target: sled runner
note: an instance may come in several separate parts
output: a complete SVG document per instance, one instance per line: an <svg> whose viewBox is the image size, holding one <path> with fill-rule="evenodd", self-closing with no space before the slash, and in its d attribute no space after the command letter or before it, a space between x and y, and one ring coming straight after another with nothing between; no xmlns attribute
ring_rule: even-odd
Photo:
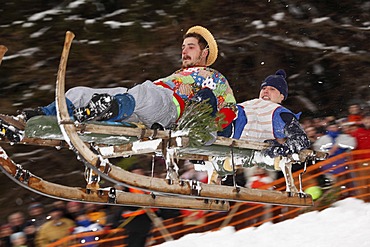
<svg viewBox="0 0 370 247"><path fill-rule="evenodd" d="M69 147L87 167L91 179L87 179L87 190L95 192L95 196L87 196L85 191L74 188L69 188L73 191L79 190L79 195L72 200L88 200L101 202L98 196L101 190L95 178L102 178L114 183L137 188L150 192L155 197L163 197L163 203L155 202L151 203L150 198L142 199L145 203L139 200L135 205L135 200L127 202L123 201L116 203L143 206L167 207L178 208L202 208L206 210L227 210L228 205L204 204L206 202L219 202L238 201L303 207L314 205L311 196L295 189L294 183L289 167L294 163L326 158L323 154L305 150L293 157L273 160L266 163L261 151L268 146L263 143L251 143L247 141L218 137L215 142L208 146L191 146L187 131L154 130L146 129L129 123L120 125L100 122L77 123L72 121L68 113L65 97L65 75L68 57L74 34L67 32L57 76L56 91L57 118L43 116L31 118L25 126L25 137L18 143L23 144ZM236 161L244 167L255 165L269 165L276 169L281 168L287 175L287 192L252 189L235 186L224 186L216 184L208 184L190 180L183 180L178 178L176 161L180 159L202 160L205 166L210 165L222 176L235 173ZM125 156L158 153L162 155L166 161L167 171L166 179L144 176L129 172L112 164L108 158ZM10 162L2 156L0 162L4 170L14 176L13 172L9 172ZM56 196L51 192L47 190L40 193ZM68 188L60 187L60 191L68 191ZM0 116L0 118L9 120L9 116ZM3 165L7 163L8 171ZM65 199L73 199L68 195ZM168 196L171 202L165 200Z"/></svg>
<svg viewBox="0 0 370 247"><path fill-rule="evenodd" d="M0 169L11 179L21 186L32 191L42 195L57 199L72 200L77 201L112 205L135 206L147 207L170 208L184 208L196 210L227 211L229 208L229 204L224 202L207 200L197 200L186 198L177 198L167 196L148 194L138 194L121 191L113 187L94 189L81 188L62 185L46 181L34 175L29 171L24 169L19 165L13 162L6 154L2 147L0 147Z"/></svg>

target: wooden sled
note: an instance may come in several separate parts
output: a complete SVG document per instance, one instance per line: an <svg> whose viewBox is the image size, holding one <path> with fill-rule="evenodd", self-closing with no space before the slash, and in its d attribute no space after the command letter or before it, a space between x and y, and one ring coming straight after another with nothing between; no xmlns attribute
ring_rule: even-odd
<svg viewBox="0 0 370 247"><path fill-rule="evenodd" d="M133 174L111 164L109 161L90 149L81 139L77 133L76 128L68 113L65 97L65 75L68 56L72 41L74 37L73 33L67 32L59 68L56 87L56 101L58 122L65 140L85 164L87 166L92 169L104 178L109 178L126 185L146 190L179 195L233 201L244 201L284 205L305 206L311 206L313 202L309 195L302 197L299 195L293 195L289 196L288 193L273 191L263 191L246 188L233 187L207 184L203 184L197 181L183 181L170 178L170 181L163 179ZM173 163L174 157L170 155L171 157L165 159L169 168ZM167 158L168 153L174 149L167 145L166 149L162 149L166 154Z"/></svg>
<svg viewBox="0 0 370 247"><path fill-rule="evenodd" d="M299 193L292 193L276 191L252 189L234 186L224 186L213 184L206 184L196 181L178 179L172 170L177 159L208 160L212 156L232 156L232 158L249 158L266 147L264 143L253 143L245 141L219 137L211 146L191 147L189 143L189 137L182 132L170 131L160 131L123 126L100 123L78 123L72 122L68 113L65 98L65 74L69 52L74 35L73 33L67 32L58 72L56 90L57 119L43 116L33 118L26 123L26 136L19 144L68 147L75 152L78 157L93 174L114 183L145 190L156 196L170 197L174 202L170 204L162 203L160 207L180 207L187 208L191 206L173 199L175 195L178 198L203 202L191 207L203 208L210 211L209 205L203 205L204 201L226 202L230 201L249 202L302 207L313 206L312 196ZM145 176L134 174L114 165L109 162L109 158L152 153L160 152L166 159L170 176L166 179ZM300 160L304 161L308 158L323 159L321 155L310 150L306 150L300 154ZM93 181L88 181L87 190L99 193L100 189L98 184ZM95 201L106 200L91 196L89 200ZM226 206L223 206L211 210L224 210ZM40 192L54 196L56 195L47 191ZM45 133L45 129L49 129L53 131L49 134ZM152 206L159 207L158 203L153 202ZM146 203L150 204L150 199L145 199ZM138 202L138 207L146 204ZM81 198L87 196L81 192ZM122 201L117 203L123 204L128 202Z"/></svg>
<svg viewBox="0 0 370 247"><path fill-rule="evenodd" d="M297 206L312 206L312 201L310 197L299 197L299 195L290 195L285 192L252 189L200 183L201 182L183 180L173 181L134 174L111 164L107 160L105 165L99 164L101 161L111 157L115 157L147 153L161 152L162 145L171 139L166 131L158 131L157 135L162 137L153 140L159 140L158 144L153 149L133 150L133 144L126 139L134 138L139 142L147 142L139 139L136 134L143 134L142 129L134 129L130 127L123 127L89 123L83 124L68 123L72 126L76 128L76 133L81 141L80 145L84 145L85 149L77 151L80 157L87 150L92 153L91 157L96 157L96 163L91 159L86 165L97 172L102 177L114 183L123 184L134 187L153 192L208 199L213 199L221 201L239 201L256 202L270 204ZM58 126L55 117L47 117L44 116L32 118L27 124L26 129L26 136L19 144L63 147L69 147L60 131L55 132L55 126ZM179 147L178 143L186 144L187 137L176 137L182 140L176 142L172 140L173 145L170 147L182 149L178 158L206 159L210 155L215 153L224 154L229 149L231 145L234 145L234 150L241 155L249 154L259 149L251 149L251 147L263 148L265 146L259 143L254 144L239 140L233 140L226 138L218 138L215 152L211 149L215 144L209 147L198 147L198 152L195 153L194 148ZM90 150L90 145L94 145L94 150L103 151L103 155L98 155ZM145 130L144 139L153 135L153 130ZM111 144L107 145L105 139L109 135ZM125 143L120 144L119 139L122 143L122 136L124 136ZM117 140L111 137L117 135ZM49 133L45 133L45 129L49 130ZM111 150L111 152L105 151L107 149Z"/></svg>

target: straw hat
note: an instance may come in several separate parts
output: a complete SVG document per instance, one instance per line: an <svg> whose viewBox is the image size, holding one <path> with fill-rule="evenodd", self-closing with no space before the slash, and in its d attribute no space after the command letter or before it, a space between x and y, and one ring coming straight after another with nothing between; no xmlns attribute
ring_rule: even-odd
<svg viewBox="0 0 370 247"><path fill-rule="evenodd" d="M208 44L209 50L209 54L206 62L206 66L209 66L213 64L216 60L218 55L218 48L217 43L213 36L209 30L201 26L194 26L190 28L189 29L186 33L186 34L191 33L196 33L200 35L205 39Z"/></svg>

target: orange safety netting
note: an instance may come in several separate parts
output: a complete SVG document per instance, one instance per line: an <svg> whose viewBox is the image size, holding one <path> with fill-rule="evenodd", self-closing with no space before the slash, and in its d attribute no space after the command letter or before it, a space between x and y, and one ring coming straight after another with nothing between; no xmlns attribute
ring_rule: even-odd
<svg viewBox="0 0 370 247"><path fill-rule="evenodd" d="M323 165L331 163L344 158L345 162L336 167L346 166L348 168L344 172L334 175L336 181L332 188L326 193L330 193L324 200L318 199L313 207L309 208L302 208L282 206L275 206L252 203L231 203L231 208L229 212L206 212L203 217L203 223L192 225L186 224L185 215L162 221L166 231L155 226L152 231L152 236L148 240L148 246L156 245L164 242L169 239L177 239L184 235L191 233L217 230L226 226L233 226L237 230L245 228L258 226L266 222L271 222L276 223L284 220L293 218L299 215L312 210L321 210L329 206L336 201L348 197L354 197L370 203L370 158L364 159L359 159L365 155L370 155L370 150L357 150L350 152L341 154L326 160L318 162L307 167L306 171L302 178L303 190L309 187L317 184L317 177L327 172L320 169ZM58 242L48 245L52 247L73 246L116 246L126 246L123 244L126 237L124 229L114 229L97 232L83 233L69 236L58 241ZM285 190L285 182L284 178L280 178L258 189L264 189ZM94 242L82 243L84 238L94 236ZM298 187L298 177L302 170L293 173L296 183Z"/></svg>

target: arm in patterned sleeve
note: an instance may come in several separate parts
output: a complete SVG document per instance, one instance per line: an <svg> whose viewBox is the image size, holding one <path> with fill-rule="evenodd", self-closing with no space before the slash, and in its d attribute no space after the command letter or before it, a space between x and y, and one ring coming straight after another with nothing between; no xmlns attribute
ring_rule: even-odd
<svg viewBox="0 0 370 247"><path fill-rule="evenodd" d="M224 116L223 122L226 122L222 126L223 130L224 129L229 126L236 117L238 110L236 106L236 101L232 90L227 79L219 72L213 69L212 80L215 83L210 87L217 99L217 107L220 114ZM206 82L203 85L209 87Z"/></svg>
<svg viewBox="0 0 370 247"><path fill-rule="evenodd" d="M191 99L196 96L200 96L201 99L211 98L215 95L215 102L213 106L219 112L225 116L226 123L221 127L225 128L235 119L237 111L236 102L233 92L225 76L216 70L206 67L191 67L180 69L169 76L156 81L153 83L157 83L160 81L165 84L178 95L185 100ZM203 89L210 89L213 94L212 97L208 96L208 91Z"/></svg>

